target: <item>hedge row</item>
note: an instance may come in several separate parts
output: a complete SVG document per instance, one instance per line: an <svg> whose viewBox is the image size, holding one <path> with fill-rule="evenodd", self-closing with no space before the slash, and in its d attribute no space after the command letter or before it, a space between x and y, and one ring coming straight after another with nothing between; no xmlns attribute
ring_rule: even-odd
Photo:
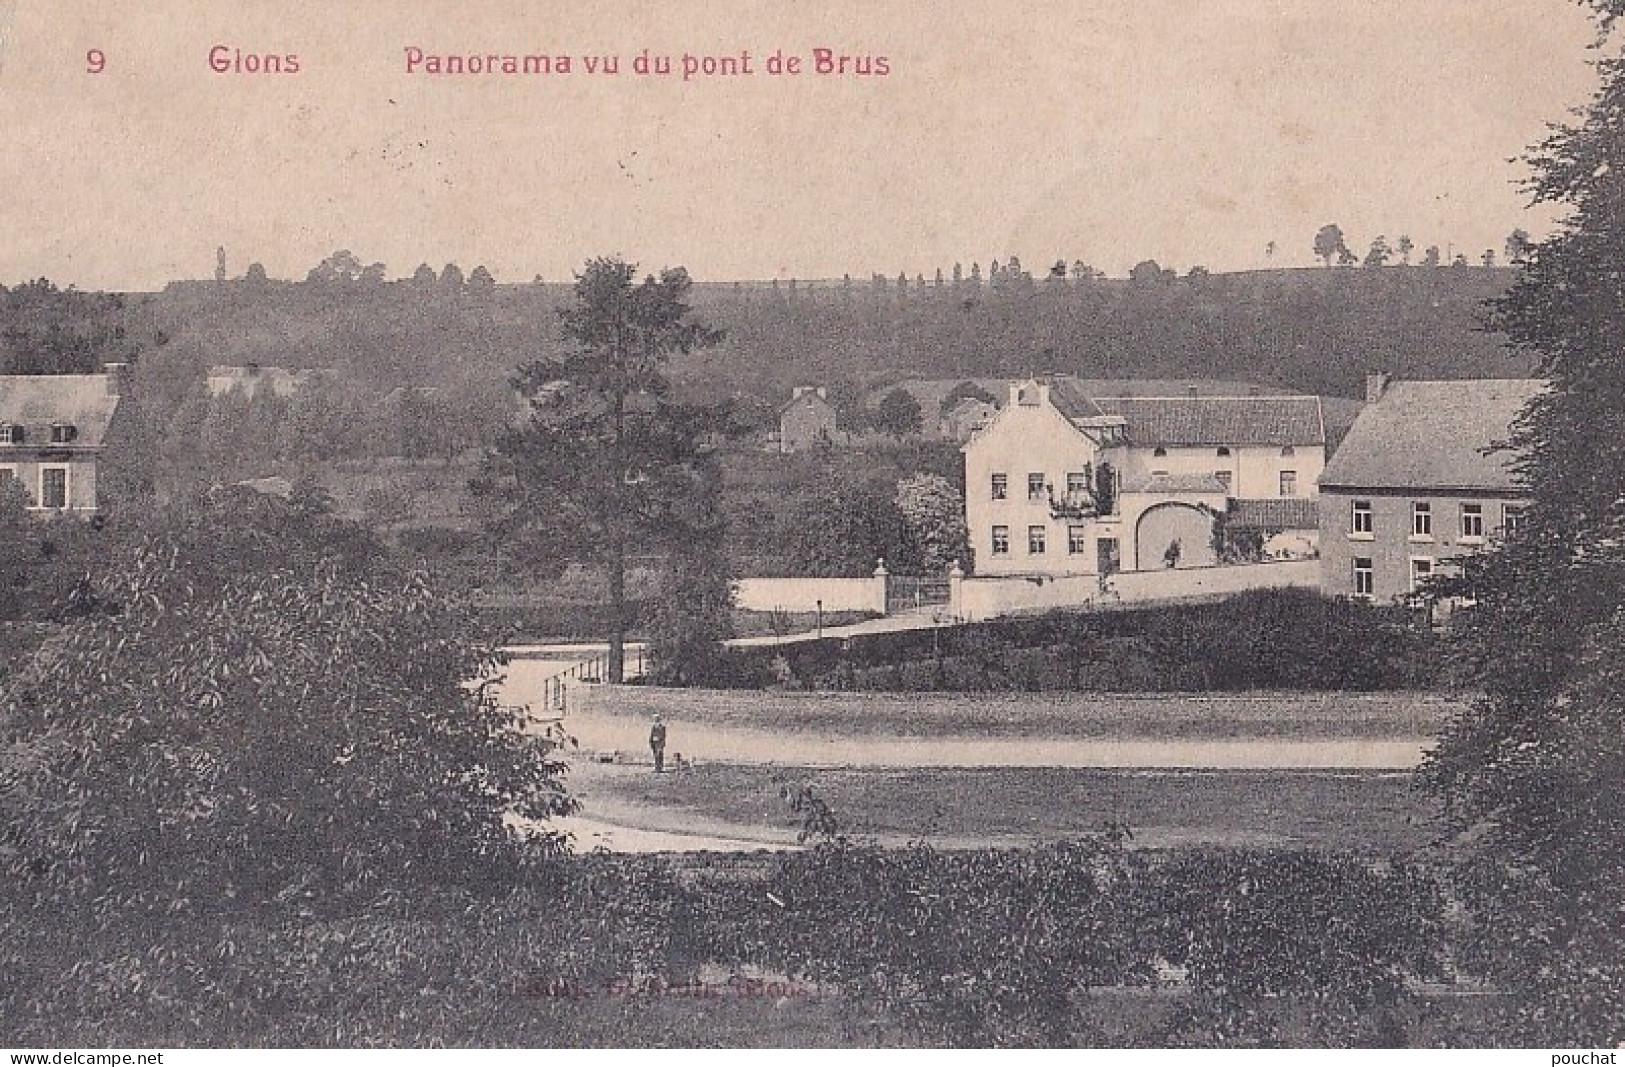
<svg viewBox="0 0 1625 1067"><path fill-rule="evenodd" d="M1302 590L1267 590L1242 594L1219 602L1101 612L1063 612L947 628L907 631L735 651L725 658L708 685L751 688L779 684L798 688L909 691L1063 690L1078 691L1414 690L1431 688L1440 682L1439 639L1422 618L1403 609L1371 607Z"/></svg>
<svg viewBox="0 0 1625 1067"><path fill-rule="evenodd" d="M514 1045L802 1042L980 1045L1130 1044L1147 1046L1484 1044L1517 1039L1485 1012L1486 999L1419 997L1420 983L1451 981L1451 946L1458 938L1444 885L1429 871L1401 863L1304 851L1149 853L1125 849L1119 833L1100 840L1034 849L946 852L825 845L772 862L766 871L722 878L689 878L663 858L593 855L566 860L538 881L481 898L442 890L398 894L363 915L323 916L296 895L253 908L223 902L99 901L79 914L26 908L14 886L0 920L0 1016L14 1045ZM799 1001L703 1011L653 994L691 987L746 974L813 994Z"/></svg>

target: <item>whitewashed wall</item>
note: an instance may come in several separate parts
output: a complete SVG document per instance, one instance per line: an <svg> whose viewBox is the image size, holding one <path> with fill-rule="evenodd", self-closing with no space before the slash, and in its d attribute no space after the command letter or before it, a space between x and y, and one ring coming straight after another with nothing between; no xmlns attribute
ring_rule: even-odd
<svg viewBox="0 0 1625 1067"><path fill-rule="evenodd" d="M1112 575L1106 603L1135 603L1232 594L1253 589L1295 587L1319 587L1319 561L1307 560L1186 569L1127 572ZM954 616L962 621L979 621L1002 615L1046 609L1086 606L1101 600L1100 584L1096 575L1047 578L1041 582L1020 577L967 577L958 582L951 608Z"/></svg>
<svg viewBox="0 0 1625 1067"><path fill-rule="evenodd" d="M820 600L824 612L869 611L883 614L885 606L885 578L816 578L770 577L741 579L736 582L735 604L740 608L758 611L813 612L818 610Z"/></svg>

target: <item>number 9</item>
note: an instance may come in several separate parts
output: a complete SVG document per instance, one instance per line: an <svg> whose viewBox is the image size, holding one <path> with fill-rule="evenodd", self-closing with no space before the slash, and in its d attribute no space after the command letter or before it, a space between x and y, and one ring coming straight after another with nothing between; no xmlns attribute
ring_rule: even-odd
<svg viewBox="0 0 1625 1067"><path fill-rule="evenodd" d="M91 74L100 74L106 69L107 61L105 53L100 49L92 48L86 54L87 72Z"/></svg>

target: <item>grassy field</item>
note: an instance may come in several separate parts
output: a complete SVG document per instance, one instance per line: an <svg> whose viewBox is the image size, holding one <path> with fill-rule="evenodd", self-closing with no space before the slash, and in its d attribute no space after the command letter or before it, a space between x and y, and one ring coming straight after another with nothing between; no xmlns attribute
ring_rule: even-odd
<svg viewBox="0 0 1625 1067"><path fill-rule="evenodd" d="M572 774L571 789L583 802L585 815L650 830L743 837L757 842L785 844L793 841L797 822L779 792L784 785L809 785L834 811L844 834L892 845L920 839L946 848L985 844L1012 845L1071 838L1099 832L1108 821L1129 826L1140 846L1163 847L1198 844L1348 848L1405 852L1426 845L1437 830L1435 806L1404 773L1297 771L1139 771L1081 768L980 768L820 769L718 764L655 776L643 767L584 765Z"/></svg>
<svg viewBox="0 0 1625 1067"><path fill-rule="evenodd" d="M674 722L714 727L767 729L776 733L876 737L1081 738L1266 739L1409 739L1435 736L1457 704L1435 695L1407 693L1123 694L1065 693L910 694L686 690L619 687L579 693L578 710L628 716L648 716L658 712Z"/></svg>

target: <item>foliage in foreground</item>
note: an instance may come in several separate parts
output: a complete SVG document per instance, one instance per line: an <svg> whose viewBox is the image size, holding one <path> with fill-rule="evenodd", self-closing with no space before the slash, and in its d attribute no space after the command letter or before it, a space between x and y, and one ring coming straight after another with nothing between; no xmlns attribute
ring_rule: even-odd
<svg viewBox="0 0 1625 1067"><path fill-rule="evenodd" d="M1479 998L1441 1001L1418 994L1419 983L1448 978L1447 955L1459 932L1448 921L1448 885L1422 868L1364 857L1312 852L1132 852L1119 828L1099 839L1021 850L885 850L838 841L787 857L734 857L745 865L706 876L689 862L668 858L600 855L560 858L501 895L426 887L341 914L316 915L298 899L243 904L200 921L140 912L138 920L88 927L10 904L0 916L0 1012L19 1041L46 1044L96 1039L131 1044L356 1045L657 1044L673 1040L673 1025L691 1026L689 1040L781 1041L811 1018L822 1028L807 1039L847 1044L1196 1046L1494 1044L1504 1037L1493 1029L1452 1029L1476 1010L1475 1026L1494 1024ZM808 994L759 1004L752 1037L718 1031L724 1012L670 991L754 975ZM133 913L128 906L109 906L110 921Z"/></svg>
<svg viewBox="0 0 1625 1067"><path fill-rule="evenodd" d="M1493 323L1522 355L1533 356L1552 389L1533 400L1513 429L1514 464L1532 495L1528 521L1503 545L1468 562L1459 580L1443 591L1468 596L1456 651L1459 670L1482 688L1483 697L1447 730L1426 770L1451 819L1468 902L1495 936L1477 948L1495 980L1527 991L1519 1019L1543 1044L1615 1044L1625 1039L1625 796L1625 677L1618 660L1625 637L1625 311L1625 292L1618 283L1625 247L1625 72L1616 23L1625 10L1620 0L1593 0L1599 20L1600 90L1573 125L1559 129L1532 154L1534 200L1567 208L1565 222L1554 235L1524 253L1524 271L1494 311Z"/></svg>
<svg viewBox="0 0 1625 1067"><path fill-rule="evenodd" d="M151 520L145 533L120 540L75 593L75 617L0 691L0 812L6 817L0 851L9 902L106 929L112 916L128 906L184 917L256 901L293 900L326 912L422 884L467 885L514 879L524 858L559 847L556 835L523 842L503 824L510 815L539 820L570 809L549 739L522 734L485 683L499 668L497 656L423 576L392 571L371 539L320 510L238 490Z"/></svg>

